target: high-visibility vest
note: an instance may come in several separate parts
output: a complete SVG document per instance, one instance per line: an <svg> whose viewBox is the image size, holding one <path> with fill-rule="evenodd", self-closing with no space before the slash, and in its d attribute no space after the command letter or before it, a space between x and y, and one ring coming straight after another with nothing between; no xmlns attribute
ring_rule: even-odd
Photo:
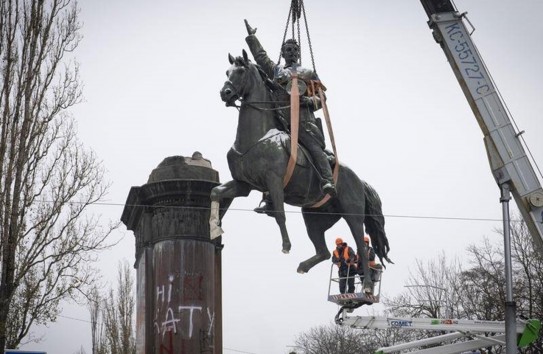
<svg viewBox="0 0 543 354"><path fill-rule="evenodd" d="M348 247L344 247L343 254L343 258L344 260L348 260L350 258L349 255L349 249ZM340 258L339 253L337 249L338 248L336 248L333 253L336 258Z"/></svg>

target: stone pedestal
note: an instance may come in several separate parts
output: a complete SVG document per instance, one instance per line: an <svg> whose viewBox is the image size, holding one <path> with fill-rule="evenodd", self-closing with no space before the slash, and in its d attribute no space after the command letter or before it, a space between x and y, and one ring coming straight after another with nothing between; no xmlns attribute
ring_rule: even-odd
<svg viewBox="0 0 543 354"><path fill-rule="evenodd" d="M174 156L166 158L151 174L146 185L131 188L121 219L128 229L134 232L136 241L137 299L136 341L138 354L222 353L221 258L221 238L210 240L209 233L210 190L219 184L218 172L212 169L210 162L202 158L201 154L196 153L191 157Z"/></svg>

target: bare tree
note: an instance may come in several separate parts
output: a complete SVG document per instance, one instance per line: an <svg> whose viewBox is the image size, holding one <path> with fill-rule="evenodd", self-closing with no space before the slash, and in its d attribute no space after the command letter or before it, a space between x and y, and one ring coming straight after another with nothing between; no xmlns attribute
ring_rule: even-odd
<svg viewBox="0 0 543 354"><path fill-rule="evenodd" d="M102 226L98 218L88 214L88 207L101 200L109 187L104 182L104 169L93 153L86 151L78 141L73 120L67 110L80 101L81 91L77 64L68 58L80 42L77 2L73 0L1 0L0 6L0 258L0 349L7 347L15 348L26 342L39 339L31 336L30 329L35 324L45 324L56 319L61 301L75 297L91 283L96 273L90 268L98 251L107 247L106 238L115 226Z"/></svg>
<svg viewBox="0 0 543 354"><path fill-rule="evenodd" d="M363 337L359 331L346 326L340 326L333 324L325 325L311 328L308 332L302 333L296 337L295 342L296 346L303 349L305 354L330 354L341 353L348 354L369 353L374 351L372 347L364 343Z"/></svg>
<svg viewBox="0 0 543 354"><path fill-rule="evenodd" d="M492 320L505 320L505 287L503 243L500 237L498 242L492 242L485 238L483 245L471 245L468 249L472 266L461 274L464 290L461 299L465 318ZM517 317L543 320L543 256L538 252L535 244L524 222L512 222L511 229L513 280L513 298L516 303ZM526 348L522 348L519 352L524 353L543 353L543 330L540 330L539 339ZM503 353L506 349L499 347L488 348L488 353ZM503 230L495 230L498 234L503 235Z"/></svg>
<svg viewBox="0 0 543 354"><path fill-rule="evenodd" d="M478 246L472 245L468 247L468 256L462 265L457 261L448 261L444 253L426 263L417 260L415 270L406 281L406 290L399 295L392 299L385 299L384 302L390 312L399 317L416 317L494 320L503 320L503 302L499 300L503 294L503 258L500 254L498 248L493 245L486 239L483 245ZM446 333L442 331L415 331L416 339L422 339ZM501 353L503 349L499 346L486 348L488 353ZM466 271L462 267L469 267Z"/></svg>
<svg viewBox="0 0 543 354"><path fill-rule="evenodd" d="M500 237L499 242L492 242L486 237L481 244L467 246L467 253L462 264L456 261L448 262L444 254L426 264L418 261L416 269L406 282L407 290L392 299L385 299L384 302L390 312L399 317L447 317L461 319L471 319L503 321L505 317L505 285L503 243ZM523 222L513 223L511 227L514 289L514 298L517 304L517 316L543 320L543 257L538 253L532 238ZM539 340L528 347L520 350L521 353L543 352L542 330ZM503 353L505 349L499 345L487 348L487 353ZM418 338L423 338L425 334L420 334ZM496 230L501 236L502 230Z"/></svg>
<svg viewBox="0 0 543 354"><path fill-rule="evenodd" d="M410 317L419 318L423 317L432 318L456 318L459 312L458 301L458 277L461 271L461 266L457 260L449 261L443 251L438 258L430 260L425 263L420 260L416 260L416 267L404 284L405 290L392 299L384 297L383 302L392 316L401 317ZM441 331L420 331L412 330L409 337L405 342L436 336L445 333ZM407 330L401 329L403 336Z"/></svg>
<svg viewBox="0 0 543 354"><path fill-rule="evenodd" d="M443 252L437 259L429 260L426 264L419 260L416 260L416 269L411 273L404 286L407 289L391 300L385 297L383 301L393 315L397 316L441 318L447 317L451 318L456 316L459 312L458 305L458 292L456 291L458 284L458 276L461 271L461 266L457 260L449 261Z"/></svg>
<svg viewBox="0 0 543 354"><path fill-rule="evenodd" d="M517 291L516 290L517 311L520 316L531 318L536 318L543 319L543 254L539 252L537 247L527 228L526 223L514 223L511 228L512 250L512 257L516 265L515 269L518 276L516 283Z"/></svg>
<svg viewBox="0 0 543 354"><path fill-rule="evenodd" d="M412 331L404 331L394 328L384 330L362 329L356 329L346 326L340 326L330 323L330 324L315 327L306 332L299 334L295 339L294 353L301 352L305 354L334 354L339 353L348 354L373 353L379 348L409 341L414 339Z"/></svg>
<svg viewBox="0 0 543 354"><path fill-rule="evenodd" d="M464 291L460 300L464 311L463 318L486 320L503 320L505 316L505 282L504 269L503 248L492 244L486 237L481 245L469 245L468 252L471 256L471 267L462 272L460 276Z"/></svg>
<svg viewBox="0 0 543 354"><path fill-rule="evenodd" d="M87 307L90 313L91 331L92 354L98 354L98 350L100 343L100 334L99 329L100 311L101 297L100 292L96 283L91 289L88 295Z"/></svg>
<svg viewBox="0 0 543 354"><path fill-rule="evenodd" d="M514 222L511 226L512 256L514 267L514 297L517 307L517 317L524 318L537 319L543 322L543 255L536 244L524 222ZM538 339L528 347L522 349L521 353L543 353L543 328L540 328ZM502 233L500 229L498 232Z"/></svg>
<svg viewBox="0 0 543 354"><path fill-rule="evenodd" d="M119 265L117 284L117 290L110 288L108 293L102 297L100 314L101 314L100 328L100 332L96 337L96 345L93 354L132 354L136 352L134 333L134 319L135 301L133 293L134 291L134 283L129 265L126 261ZM91 312L96 310L95 305L90 306Z"/></svg>
<svg viewBox="0 0 543 354"><path fill-rule="evenodd" d="M82 346L78 351L74 352L74 354L86 354L86 352Z"/></svg>

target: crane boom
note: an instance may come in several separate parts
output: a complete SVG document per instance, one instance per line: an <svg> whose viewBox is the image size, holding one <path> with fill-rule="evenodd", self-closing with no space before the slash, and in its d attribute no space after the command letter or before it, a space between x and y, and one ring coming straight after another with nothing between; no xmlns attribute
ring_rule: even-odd
<svg viewBox="0 0 543 354"><path fill-rule="evenodd" d="M429 18L428 24L433 31L434 38L441 46L456 76L483 133L485 146L493 175L499 186L507 183L511 188L511 192L526 224L536 244L543 254L543 190L539 180L519 138L522 133L515 130L508 113L496 89L463 21L465 13L459 14L449 0L420 0Z"/></svg>

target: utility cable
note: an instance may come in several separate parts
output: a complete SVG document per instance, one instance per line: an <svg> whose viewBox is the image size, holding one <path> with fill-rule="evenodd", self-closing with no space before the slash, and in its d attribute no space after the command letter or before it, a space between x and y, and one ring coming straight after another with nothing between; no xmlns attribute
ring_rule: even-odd
<svg viewBox="0 0 543 354"><path fill-rule="evenodd" d="M502 221L502 219L486 218L478 217L480 218L466 217L445 216L429 215L417 215L395 214L383 214L384 217L392 218L415 219L453 220L468 221L492 221L490 222ZM117 206L137 208L138 207L143 208L166 209L184 209L191 208L189 209L209 210L211 207L193 206L165 205L126 204L116 203L97 202L91 205L110 206ZM329 215L338 214L336 215L365 216L376 216L376 215L360 213L334 213L319 211L305 211L304 214ZM250 212L254 214L254 209L238 208L228 208L228 211ZM285 214L302 214L301 210L285 210ZM42 201L44 203L50 203L52 202ZM521 221L519 220L511 220L514 221ZM270 213L274 213L272 210Z"/></svg>

